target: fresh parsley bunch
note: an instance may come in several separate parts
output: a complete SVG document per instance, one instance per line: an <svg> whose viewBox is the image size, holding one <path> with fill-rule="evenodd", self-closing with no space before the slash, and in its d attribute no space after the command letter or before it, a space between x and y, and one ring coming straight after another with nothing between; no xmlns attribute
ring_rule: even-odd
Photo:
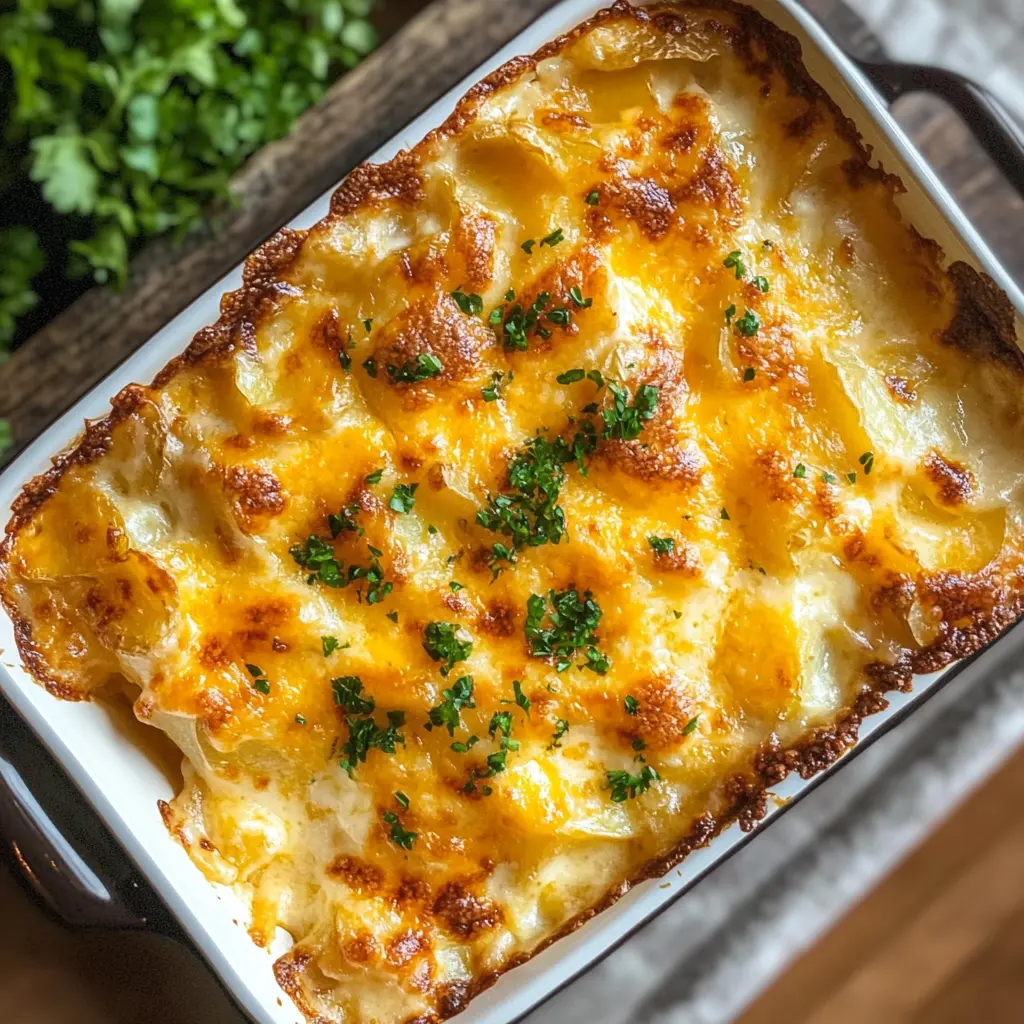
<svg viewBox="0 0 1024 1024"><path fill-rule="evenodd" d="M167 233L180 237L201 223L215 201L228 199L231 176L257 148L284 135L298 114L321 98L332 80L375 47L377 34L367 20L372 0L20 0L0 18L0 202L16 189L24 196L27 177L39 189L54 222L17 223L22 217L8 205L7 230L0 230L0 352L10 344L17 320L38 301L30 282L42 267L43 251L38 238L55 239L57 250L45 254L55 265L66 261L68 275L122 284L131 254L144 238Z"/></svg>

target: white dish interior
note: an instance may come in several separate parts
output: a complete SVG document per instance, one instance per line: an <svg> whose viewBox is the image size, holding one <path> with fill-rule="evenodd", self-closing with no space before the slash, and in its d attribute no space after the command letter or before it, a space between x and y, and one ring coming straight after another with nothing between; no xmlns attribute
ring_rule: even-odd
<svg viewBox="0 0 1024 1024"><path fill-rule="evenodd" d="M173 797L173 783L137 739L147 729L100 705L60 702L34 683L17 658L12 622L0 613L0 688L74 779L84 795L148 878L243 1008L258 1024L302 1024L303 1018L279 988L270 967L287 942L284 936L270 953L253 946L245 930L246 910L231 891L210 885L164 828L155 802ZM746 0L801 41L808 70L854 121L887 169L899 174L909 190L899 201L904 214L922 233L937 240L951 259L964 259L990 274L1024 315L1024 295L1002 268L891 117L880 98L796 0ZM663 878L642 883L612 907L497 982L456 1019L463 1024L505 1024L523 1014L595 960L722 859L744 836L735 825ZM241 285L240 266L211 287L39 437L0 477L0 508L7 509L26 480L50 467L49 458L76 438L84 419L104 416L112 396L127 383L150 380L205 325L217 319L220 295ZM512 56L531 52L604 6L591 0L564 0L454 87L369 159L378 163L409 147L443 121L470 86ZM913 695L892 694L889 710L868 720L861 731L861 742L937 685L947 671L917 679ZM292 227L307 227L328 213L329 192L292 220ZM810 784L793 776L776 791L781 802L797 795ZM963 681L984 669L984 657L967 671ZM1024 337L1024 321L1018 316L1018 337Z"/></svg>

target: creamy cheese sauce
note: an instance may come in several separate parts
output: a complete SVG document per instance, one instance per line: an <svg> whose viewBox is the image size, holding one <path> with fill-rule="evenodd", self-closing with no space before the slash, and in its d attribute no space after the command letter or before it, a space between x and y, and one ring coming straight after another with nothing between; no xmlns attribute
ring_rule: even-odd
<svg viewBox="0 0 1024 1024"><path fill-rule="evenodd" d="M458 1010L475 983L534 949L687 836L701 815L726 815L734 800L729 784L768 742L791 746L849 710L874 666L930 643L946 628L929 574L987 572L1020 589L1024 530L1024 377L1012 360L982 359L942 340L957 298L936 251L899 220L892 179L872 172L824 99L792 90L757 37L746 60L735 12L692 8L681 23L620 14L593 25L480 100L462 126L424 142L404 180L312 229L244 344L180 370L115 426L103 456L74 466L9 544L3 599L29 624L36 671L65 697L136 687L138 717L168 732L186 755L184 789L164 815L201 871L251 900L253 940L266 945L280 926L296 940L279 976L308 1015L335 1022L393 1021ZM566 536L501 560L492 545L513 540L476 522L494 495L515 493L508 467L533 438L569 438L589 421L598 440L579 465L566 461L558 497ZM588 590L601 611L594 635L564 666L532 652L525 630L530 595ZM603 436L611 380L636 396L656 388L657 404L632 441ZM381 568L379 589L365 577L331 588L295 558L315 536L342 567ZM374 745L349 773L341 764L353 730L403 712L393 752ZM423 645L429 624L442 622L472 647L446 677ZM474 687L453 731L424 726L462 676ZM522 351L506 345L511 307L526 308L548 293ZM364 703L338 701L332 680L357 677ZM394 510L396 487L417 485L409 512ZM402 383L401 370L438 364L437 375ZM618 801L612 772L629 774L635 791ZM328 516L347 510L354 528L331 531ZM608 661L603 674L586 668L588 646ZM556 378L573 368L601 373L566 384ZM506 750L494 714L508 714Z"/></svg>

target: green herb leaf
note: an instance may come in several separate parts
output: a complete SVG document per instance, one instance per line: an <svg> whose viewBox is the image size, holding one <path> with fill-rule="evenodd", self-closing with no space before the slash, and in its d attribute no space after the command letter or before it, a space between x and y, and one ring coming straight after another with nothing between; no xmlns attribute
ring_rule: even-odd
<svg viewBox="0 0 1024 1024"><path fill-rule="evenodd" d="M326 658L330 656L339 646L339 642L337 638L333 636L321 636L323 657Z"/></svg>
<svg viewBox="0 0 1024 1024"><path fill-rule="evenodd" d="M565 719L558 719L555 724L555 729L551 740L546 749L549 751L561 747L561 740L570 728L569 722Z"/></svg>
<svg viewBox="0 0 1024 1024"><path fill-rule="evenodd" d="M586 375L585 369L580 368L565 371L557 376L556 380L559 384L566 385L574 383L585 379Z"/></svg>
<svg viewBox="0 0 1024 1024"><path fill-rule="evenodd" d="M389 836L392 842L396 845L406 850L411 850L419 834L415 832L405 830L396 813L389 811L385 811L382 816L384 823L390 826ZM406 810L409 805L406 800ZM400 795L396 793L396 798Z"/></svg>
<svg viewBox="0 0 1024 1024"><path fill-rule="evenodd" d="M610 770L605 772L610 791L610 797L613 802L619 803L642 794L648 790L652 782L661 778L650 765L645 765L638 775L633 775L624 770Z"/></svg>
<svg viewBox="0 0 1024 1024"><path fill-rule="evenodd" d="M521 249L529 255L532 253L532 249L536 244L536 239L528 239L521 244Z"/></svg>
<svg viewBox="0 0 1024 1024"><path fill-rule="evenodd" d="M594 206L600 202L600 194L598 190L592 190L585 198L585 202L589 205Z"/></svg>
<svg viewBox="0 0 1024 1024"><path fill-rule="evenodd" d="M590 296L585 299L579 286L572 286L569 291L570 298L577 307L582 308L588 308L592 306L593 300Z"/></svg>
<svg viewBox="0 0 1024 1024"><path fill-rule="evenodd" d="M461 640L458 635L460 628L457 624L441 622L431 622L426 627L422 646L432 660L446 662L440 672L446 677L455 664L468 658L472 650L472 640Z"/></svg>
<svg viewBox="0 0 1024 1024"><path fill-rule="evenodd" d="M624 699L623 705L626 713L631 716L636 716L638 713L639 703L635 697L631 695L627 695Z"/></svg>
<svg viewBox="0 0 1024 1024"><path fill-rule="evenodd" d="M692 717L687 723L682 732L682 736L689 736L697 727L700 716L699 714Z"/></svg>
<svg viewBox="0 0 1024 1024"><path fill-rule="evenodd" d="M394 794L395 800L402 809L407 811L410 807L410 802L408 797L401 791L396 791Z"/></svg>
<svg viewBox="0 0 1024 1024"><path fill-rule="evenodd" d="M375 702L372 697L362 696L363 686L361 679L357 676L342 676L331 680L334 701L336 705L351 714L356 715L363 715L372 714L375 709Z"/></svg>
<svg viewBox="0 0 1024 1024"><path fill-rule="evenodd" d="M271 689L269 681L263 678L255 679L252 684L253 688L264 695L269 695Z"/></svg>
<svg viewBox="0 0 1024 1024"><path fill-rule="evenodd" d="M419 485L415 483L410 484L396 484L389 502L389 508L399 514L409 514L415 505L415 493Z"/></svg>
<svg viewBox="0 0 1024 1024"><path fill-rule="evenodd" d="M468 315L479 315L483 309L483 302L482 298L479 294L473 293L467 294L458 289L451 293L452 297L462 312Z"/></svg>
<svg viewBox="0 0 1024 1024"><path fill-rule="evenodd" d="M673 553L675 548L675 540L671 537L664 537L648 536L648 541L655 554L662 555L669 555Z"/></svg>
<svg viewBox="0 0 1024 1024"><path fill-rule="evenodd" d="M737 332L744 337L750 337L757 333L761 324L756 314L751 310L747 309L742 317L735 321L734 325Z"/></svg>
<svg viewBox="0 0 1024 1024"><path fill-rule="evenodd" d="M459 678L450 688L442 690L442 702L430 709L426 726L428 732L435 727L447 728L449 736L453 736L455 729L461 726L460 713L462 709L477 707L472 698L474 683L471 674Z"/></svg>
<svg viewBox="0 0 1024 1024"><path fill-rule="evenodd" d="M556 670L561 671L572 663L571 659L581 651L585 652L585 660L581 666L602 675L608 671L608 660L597 648L600 641L595 631L603 613L589 590L582 595L574 588L559 592L550 589L546 598L533 593L528 600L525 633L530 653L537 658L556 659Z"/></svg>
<svg viewBox="0 0 1024 1024"><path fill-rule="evenodd" d="M364 482L369 485L375 485L381 481L384 471L383 469L377 469L364 477Z"/></svg>
<svg viewBox="0 0 1024 1024"><path fill-rule="evenodd" d="M388 364L386 368L389 379L395 383L418 383L425 380L437 377L443 371L443 364L438 357L430 353L422 353L398 367L393 364Z"/></svg>
<svg viewBox="0 0 1024 1024"><path fill-rule="evenodd" d="M798 463L793 472L794 478L801 479L805 479L807 471L806 466L802 463Z"/></svg>
<svg viewBox="0 0 1024 1024"><path fill-rule="evenodd" d="M763 293L767 293L769 290L769 283L766 277L758 275L759 276L754 277L752 283Z"/></svg>
<svg viewBox="0 0 1024 1024"><path fill-rule="evenodd" d="M564 240L564 234L562 228L556 228L550 233L542 238L539 245L542 247L546 245L552 247Z"/></svg>
<svg viewBox="0 0 1024 1024"><path fill-rule="evenodd" d="M747 367L744 371L743 378L745 382L749 382L755 379L756 372L754 367Z"/></svg>
<svg viewBox="0 0 1024 1024"><path fill-rule="evenodd" d="M727 268L734 268L735 273L735 277L738 281L746 275L746 267L742 260L742 253L737 250L728 254L723 261L723 265Z"/></svg>
<svg viewBox="0 0 1024 1024"><path fill-rule="evenodd" d="M658 388L651 385L642 385L637 391L631 402L628 389L620 384L608 380L608 388L613 397L612 404L602 410L604 425L603 437L630 440L636 439L643 430L644 423L654 417L658 401Z"/></svg>

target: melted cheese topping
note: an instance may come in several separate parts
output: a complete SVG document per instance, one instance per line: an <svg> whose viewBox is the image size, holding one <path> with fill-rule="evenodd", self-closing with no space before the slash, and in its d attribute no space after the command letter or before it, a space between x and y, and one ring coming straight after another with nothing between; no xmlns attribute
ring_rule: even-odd
<svg viewBox="0 0 1024 1024"><path fill-rule="evenodd" d="M1024 375L1014 354L949 342L962 300L937 250L899 220L895 179L870 168L855 136L797 65L781 63L778 33L730 7L645 17L621 7L531 60L512 64L416 150L379 171L361 169L308 236L287 235L250 268L247 294L227 301L220 332L205 336L153 386L133 389L101 435L28 495L5 548L4 602L21 621L23 655L38 677L63 697L133 690L137 716L170 734L186 755L183 790L164 816L202 872L251 901L253 939L266 944L280 926L296 940L278 975L305 1013L330 1022L391 1021L457 1011L486 979L534 950L705 825L737 813L737 775L755 787L757 752L797 748L848 715L867 680L977 647L998 603L1011 608L1024 591ZM512 493L507 468L532 437L565 437L612 405L609 385L555 380L569 369L596 370L634 395L655 387L658 405L635 439L599 437L584 466L564 464L562 543L526 546L493 576L493 542L512 543L475 522L491 496ZM600 606L594 646L610 663L605 675L590 671L533 655L524 633L528 598L575 588ZM342 566L380 567L389 584L328 587L295 560L309 536L319 536ZM393 754L374 746L349 774L339 763L352 731L403 711ZM446 678L423 644L428 624L451 623L473 647ZM532 303L549 295L524 351L507 347L502 305ZM424 725L461 675L475 684L455 731ZM356 676L376 710L338 706L330 680ZM440 362L438 375L409 384L387 373L428 355ZM487 771L502 735L488 724L509 711L512 740L503 771ZM648 786L615 802L609 771L639 776L649 766ZM331 536L327 517L347 507L358 527ZM407 514L389 501L397 484L418 485ZM656 552L648 538L673 538L672 550ZM530 709L513 702L517 679Z"/></svg>

